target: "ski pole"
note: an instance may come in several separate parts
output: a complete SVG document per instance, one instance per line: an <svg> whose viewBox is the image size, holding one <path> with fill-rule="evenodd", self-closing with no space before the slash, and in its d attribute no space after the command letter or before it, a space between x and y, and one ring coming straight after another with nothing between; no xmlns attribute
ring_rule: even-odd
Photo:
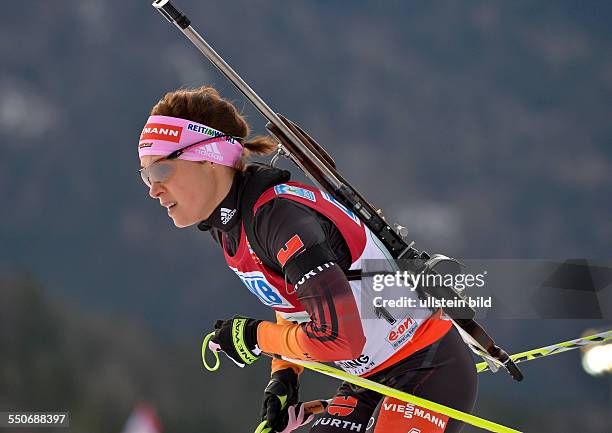
<svg viewBox="0 0 612 433"><path fill-rule="evenodd" d="M285 357L281 357L282 359L328 376L333 377L376 392L386 396L395 398L436 412L464 422L471 425L493 432L500 433L520 433L519 431L480 417L416 396L407 393L373 381L368 379L357 376L336 368L321 363L309 361L297 360Z"/></svg>
<svg viewBox="0 0 612 433"><path fill-rule="evenodd" d="M606 342L612 340L612 330L604 332L552 345L519 353L510 356L510 359L516 363L519 363L549 356L590 345ZM485 362L484 361L475 365L478 373L489 370L489 365Z"/></svg>
<svg viewBox="0 0 612 433"><path fill-rule="evenodd" d="M351 383L358 386L377 392L380 394L398 399L439 413L464 422L471 425L497 433L522 433L517 430L502 425L444 405L410 394L373 381L318 362L291 359L283 356L282 359L310 370ZM217 352L212 352L216 359L216 364L212 368L208 365L205 359L205 353L208 346L208 342L214 335L213 331L204 338L202 349L202 357L204 365L209 371L215 371L219 366L219 356ZM263 353L271 357L275 356Z"/></svg>
<svg viewBox="0 0 612 433"><path fill-rule="evenodd" d="M516 363L520 363L537 359L584 347L591 345L612 341L612 330L608 330L600 333L540 348L521 352L510 356L511 360ZM478 373L490 370L489 366L486 362L476 363L476 368ZM204 358L204 345L203 348L203 359L205 367L210 371L216 371L219 367L219 359L216 355L216 362L213 367L209 367ZM205 344L208 344L209 335L205 340Z"/></svg>

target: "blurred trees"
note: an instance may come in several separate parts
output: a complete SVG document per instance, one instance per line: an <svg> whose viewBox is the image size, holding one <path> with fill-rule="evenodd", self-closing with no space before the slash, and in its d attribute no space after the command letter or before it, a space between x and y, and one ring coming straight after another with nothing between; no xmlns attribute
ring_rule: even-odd
<svg viewBox="0 0 612 433"><path fill-rule="evenodd" d="M158 411L165 432L234 431L257 425L261 395L269 373L269 361L263 360L249 369L240 370L222 358L222 369L215 373L206 372L201 365L199 340L179 344L158 338L135 320L88 311L55 298L44 290L36 279L22 274L0 275L0 410L45 411L70 411L72 431L95 433L119 432L136 403L143 401L150 402Z"/></svg>

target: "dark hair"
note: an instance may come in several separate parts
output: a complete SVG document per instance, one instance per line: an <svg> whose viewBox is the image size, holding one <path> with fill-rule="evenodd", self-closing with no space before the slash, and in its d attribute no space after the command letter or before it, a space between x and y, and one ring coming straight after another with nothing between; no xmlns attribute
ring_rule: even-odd
<svg viewBox="0 0 612 433"><path fill-rule="evenodd" d="M232 103L222 98L215 88L208 86L203 86L198 88L188 89L181 89L166 93L162 99L153 107L150 114L168 116L181 118L204 124L227 134L241 138L244 149L242 156L236 166L237 170L244 170L246 166L246 161L250 154L265 155L273 153L277 147L277 143L269 136L258 136L248 139L249 127L244 118Z"/></svg>

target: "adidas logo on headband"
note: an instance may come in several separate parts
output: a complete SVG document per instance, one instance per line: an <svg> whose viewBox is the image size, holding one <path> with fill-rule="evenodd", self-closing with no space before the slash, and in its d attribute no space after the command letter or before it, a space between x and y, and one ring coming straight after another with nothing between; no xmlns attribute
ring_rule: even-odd
<svg viewBox="0 0 612 433"><path fill-rule="evenodd" d="M221 152L219 150L217 146L217 143L211 143L194 149L197 153L210 157L219 161L223 161L223 156Z"/></svg>
<svg viewBox="0 0 612 433"><path fill-rule="evenodd" d="M223 225L227 224L232 218L236 212L236 209L231 210L231 209L221 207L220 211L221 217L221 221Z"/></svg>

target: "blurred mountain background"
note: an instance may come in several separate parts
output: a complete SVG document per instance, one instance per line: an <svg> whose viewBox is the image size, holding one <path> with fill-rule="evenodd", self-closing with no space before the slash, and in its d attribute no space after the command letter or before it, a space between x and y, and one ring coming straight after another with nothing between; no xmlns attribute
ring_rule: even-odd
<svg viewBox="0 0 612 433"><path fill-rule="evenodd" d="M256 303L231 272L207 234L192 228L177 230L162 208L150 198L138 175L137 139L150 109L166 91L212 83L247 115L255 134L265 132L263 119L173 26L169 25L146 1L32 0L5 4L0 19L0 195L4 201L0 229L0 410L70 409L76 432L118 432L137 400L153 402L167 431L234 431L256 425L261 393L267 381L267 360L244 372L225 364L221 373L205 374L199 364L199 340L216 319L239 313L270 319L273 313ZM488 0L413 2L388 1L202 2L182 0L176 4L188 14L197 29L273 108L300 124L332 153L342 173L392 220L406 225L419 248L463 258L611 258L612 212L612 3L604 1L506 2ZM577 352L524 367L528 380L519 385L500 375L482 377L478 414L528 431L601 433L612 431L610 383L582 373ZM490 321L487 328L512 353L576 337L588 326L608 328L610 321L540 321ZM338 384L309 374L303 388L307 398L326 397Z"/></svg>

